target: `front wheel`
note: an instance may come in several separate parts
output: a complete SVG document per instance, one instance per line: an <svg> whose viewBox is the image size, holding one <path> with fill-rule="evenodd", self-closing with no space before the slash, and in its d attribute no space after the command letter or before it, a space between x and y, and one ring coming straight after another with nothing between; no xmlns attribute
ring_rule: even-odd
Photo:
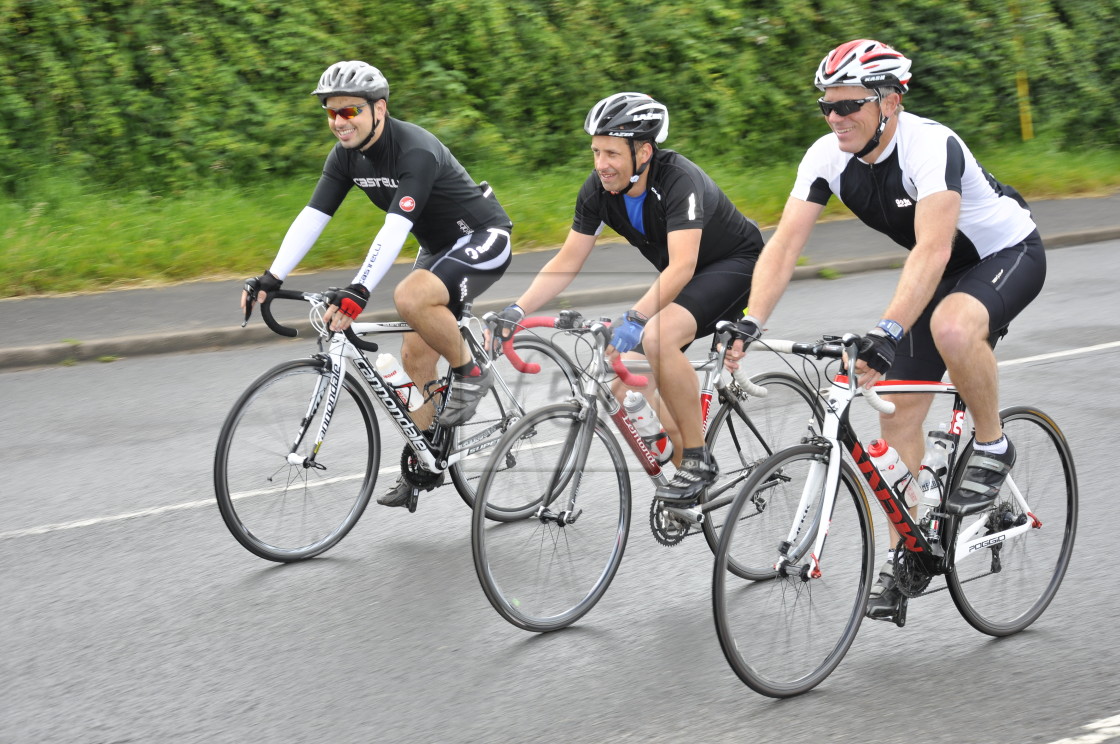
<svg viewBox="0 0 1120 744"><path fill-rule="evenodd" d="M748 399L736 397L728 390L720 396L725 400L707 428L706 444L720 468L719 480L705 492L702 508L705 513L703 532L711 550L717 549L729 506L740 486L758 465L775 452L798 443L813 429L818 432L822 409L819 396L798 378L789 374L773 372L755 376L751 381L768 391L765 397ZM739 512L738 519L751 521L751 528L767 534L772 530L770 524L780 525L779 530L788 529L794 505L769 497L759 499ZM767 555L761 563L740 563L751 556L739 554L730 558L728 570L744 578L759 580L773 576L771 556Z"/></svg>
<svg viewBox="0 0 1120 744"><path fill-rule="evenodd" d="M737 675L756 692L778 698L800 695L818 685L836 668L855 638L863 618L873 572L873 535L866 495L857 474L848 462L841 459L836 497L831 513L825 513L826 477L829 459L829 448L808 444L784 449L756 467L731 505L717 550L713 574L713 607L718 637L726 659ZM741 517L757 510L760 501L794 504L784 525L772 519L764 532L757 521ZM729 569L735 563L759 566L765 559L773 569L765 582L745 579ZM812 546L819 529L828 532L819 556L814 556Z"/></svg>
<svg viewBox="0 0 1120 744"><path fill-rule="evenodd" d="M332 412L326 438L317 452L312 452L322 418L328 407L329 361L311 358L282 363L255 380L234 404L221 430L214 460L214 481L218 507L229 530L246 549L265 559L286 563L311 558L334 546L354 527L368 503L376 480L381 443L375 414L358 381L347 372Z"/></svg>
<svg viewBox="0 0 1120 744"><path fill-rule="evenodd" d="M949 591L960 613L975 629L993 636L1011 635L1027 627L1043 613L1057 592L1070 561L1076 530L1078 507L1078 486L1072 457L1067 440L1054 422L1045 414L1032 408L1016 407L1001 412L1004 432L1016 449L1016 462L991 508L958 520L952 563L946 577ZM964 464L972 450L970 445L962 454L952 482L954 490L963 475Z"/></svg>
<svg viewBox="0 0 1120 744"><path fill-rule="evenodd" d="M528 631L545 632L566 627L586 614L606 592L621 562L629 532L631 504L629 475L621 448L603 421L573 402L550 405L527 415L508 431L494 451L479 483L472 521L472 552L477 575L490 604L509 622ZM514 521L495 522L488 518L492 502L501 506L513 497L534 504L530 514Z"/></svg>
<svg viewBox="0 0 1120 744"><path fill-rule="evenodd" d="M473 508L478 484L489 462L492 448L498 440L524 413L555 402L572 398L578 387L578 372L566 354L546 341L528 334L514 337L514 347L523 362L539 365L539 372L523 373L516 370L504 355L492 362L492 372L496 373L494 385L481 402L470 420L454 428L452 435L453 451L467 450L465 457L449 467L451 479L464 502ZM492 500L488 517L499 521L521 518L532 504L510 497L507 501ZM496 467L505 468L504 463L496 463Z"/></svg>

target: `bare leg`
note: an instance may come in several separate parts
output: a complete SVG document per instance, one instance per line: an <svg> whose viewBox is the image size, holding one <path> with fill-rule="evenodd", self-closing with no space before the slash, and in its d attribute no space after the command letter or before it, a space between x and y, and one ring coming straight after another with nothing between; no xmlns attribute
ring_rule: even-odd
<svg viewBox="0 0 1120 744"><path fill-rule="evenodd" d="M989 318L987 310L975 297L961 293L954 293L947 296L934 311L931 321L931 330L939 352L946 363L949 375L967 405L975 426L977 441L988 442L998 440L1002 435L999 413L998 369L995 356L988 342L989 334L988 326Z"/></svg>

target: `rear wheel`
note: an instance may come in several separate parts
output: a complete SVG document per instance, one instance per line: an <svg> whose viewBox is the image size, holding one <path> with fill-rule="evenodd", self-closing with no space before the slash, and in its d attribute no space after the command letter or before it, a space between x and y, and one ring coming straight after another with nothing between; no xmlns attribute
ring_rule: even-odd
<svg viewBox="0 0 1120 744"><path fill-rule="evenodd" d="M539 371L532 373L517 371L504 355L493 362L497 378L471 419L453 430L453 451L478 446L478 450L467 455L449 468L451 478L460 496L468 506L473 506L478 485L490 460L490 455L499 438L525 413L555 402L572 398L578 384L578 373L567 355L544 340L526 334L515 336L514 347L523 362L538 365ZM503 502L496 498L491 501L488 518L500 520L520 518L531 505L509 493L510 498ZM502 462L495 465L501 469L509 466Z"/></svg>
<svg viewBox="0 0 1120 744"><path fill-rule="evenodd" d="M749 399L729 396L708 425L706 443L720 468L719 480L705 492L703 532L711 550L716 551L731 502L741 485L761 462L775 452L798 443L812 430L819 431L820 411L819 396L795 376L782 373L763 373L751 381L767 390L767 396ZM790 523L792 505L768 497L759 499L740 510L738 519L754 521L754 528L766 533L771 530L770 524L780 525L780 530L787 530ZM772 575L772 566L765 562L758 564L740 564L745 555L730 556L728 570L746 578L758 580Z"/></svg>
<svg viewBox="0 0 1120 744"><path fill-rule="evenodd" d="M1027 627L1041 615L1057 593L1071 558L1078 513L1078 488L1071 451L1063 433L1046 414L1030 408L1016 407L1001 412L1004 431L1016 449L1016 462L993 505L986 511L959 519L952 563L946 577L950 594L963 617L976 629L993 636L1011 635ZM960 480L972 445L963 452L952 482L954 491Z"/></svg>

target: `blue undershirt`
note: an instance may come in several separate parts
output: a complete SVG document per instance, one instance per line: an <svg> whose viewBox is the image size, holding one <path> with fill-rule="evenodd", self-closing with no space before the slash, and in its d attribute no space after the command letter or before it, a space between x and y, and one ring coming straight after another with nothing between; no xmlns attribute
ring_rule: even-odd
<svg viewBox="0 0 1120 744"><path fill-rule="evenodd" d="M643 207L647 192L643 192L641 195L632 197L624 194L625 204L630 221L634 228L644 235Z"/></svg>

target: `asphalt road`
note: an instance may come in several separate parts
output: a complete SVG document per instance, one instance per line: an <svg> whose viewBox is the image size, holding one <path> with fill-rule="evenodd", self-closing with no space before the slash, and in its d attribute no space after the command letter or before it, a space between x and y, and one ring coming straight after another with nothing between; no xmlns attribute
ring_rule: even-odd
<svg viewBox="0 0 1120 744"><path fill-rule="evenodd" d="M1082 511L1074 559L1054 604L1033 627L1015 637L995 641L970 629L944 592L912 603L906 628L868 621L839 669L812 694L782 703L757 696L737 680L718 650L710 609L711 554L700 537L671 550L654 543L646 522L649 488L635 479L636 512L625 561L606 598L574 628L544 637L508 625L488 606L470 560L469 512L449 487L425 496L416 514L372 506L343 543L321 558L289 567L270 564L245 552L226 531L213 502L210 463L221 422L239 391L270 364L311 350L282 344L8 372L0 375L6 425L0 431L0 449L10 457L0 488L4 518L0 528L0 640L0 742L498 742L949 742L1000 743L1120 741L1120 679L1112 624L1120 609L1114 570L1120 551L1106 531L1120 520L1120 506L1107 482L1120 410L1108 365L1120 361L1114 267L1120 241L1052 251L1048 285L1000 348L1003 403L1034 403L1063 426L1078 464ZM884 271L793 284L771 322L770 336L812 338L822 332L861 331L877 318L897 272ZM613 315L620 305L585 309ZM759 357L758 370L777 364Z"/></svg>

